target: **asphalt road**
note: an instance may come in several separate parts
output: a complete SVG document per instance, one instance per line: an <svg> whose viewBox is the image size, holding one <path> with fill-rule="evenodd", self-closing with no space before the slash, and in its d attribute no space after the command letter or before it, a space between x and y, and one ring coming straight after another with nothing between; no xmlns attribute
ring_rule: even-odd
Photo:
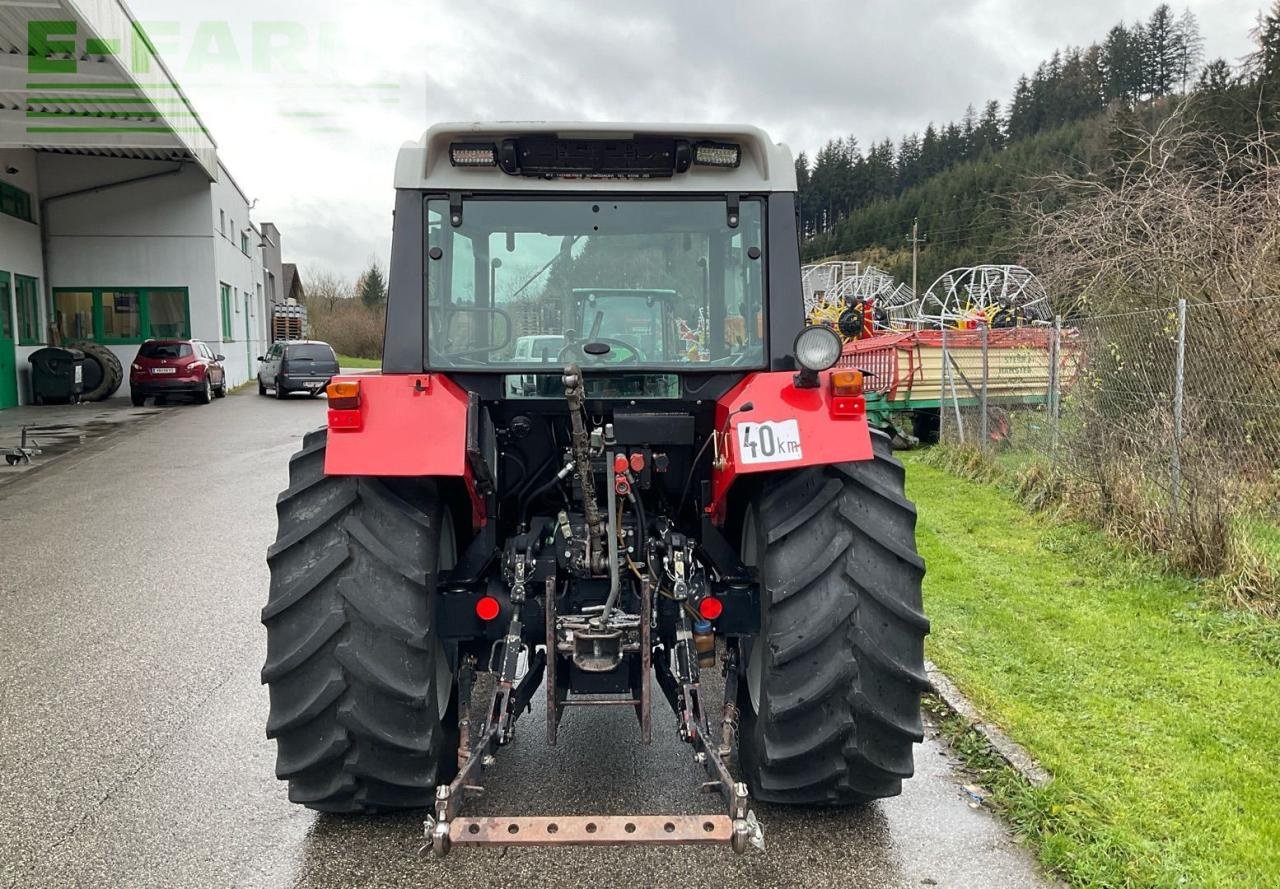
<svg viewBox="0 0 1280 889"><path fill-rule="evenodd" d="M726 849L458 849L443 862L417 856L422 815L360 819L318 815L290 804L273 773L274 750L263 734L268 698L258 679L266 642L257 616L266 594L265 549L275 534L274 501L302 432L323 423L324 403L300 399L283 403L246 393L204 406L168 408L169 415L103 441L19 484L0 491L0 752L0 886L716 886L1019 887L1048 885L992 813L971 808L952 757L933 737L917 749L917 774L901 797L857 812L801 811L757 806L768 849L736 858ZM490 793L467 808L469 814L693 813L715 810L696 791L700 776L667 713L655 709L655 743L641 748L633 714L592 710L570 712L555 751L546 746L539 697L488 778Z"/></svg>

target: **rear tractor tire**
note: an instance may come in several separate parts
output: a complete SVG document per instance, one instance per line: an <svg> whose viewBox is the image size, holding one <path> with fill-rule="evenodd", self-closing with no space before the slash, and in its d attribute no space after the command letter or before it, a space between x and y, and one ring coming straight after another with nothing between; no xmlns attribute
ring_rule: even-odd
<svg viewBox="0 0 1280 889"><path fill-rule="evenodd" d="M888 436L874 431L874 460L797 470L771 480L750 509L744 531L744 558L759 567L762 584L762 631L744 654L745 679L740 684L740 762L753 796L768 803L851 806L901 793L902 780L913 775L913 745L924 738L919 697L929 686L924 667L924 638L930 626L922 610L921 585L925 566L915 546L916 509L904 496L904 470L892 456Z"/></svg>
<svg viewBox="0 0 1280 889"><path fill-rule="evenodd" d="M267 553L271 576L269 600L261 615L267 630L267 659L261 675L271 694L267 735L277 741L276 776L289 782L289 800L320 811L358 813L431 806L437 780L449 780L456 762L457 704L450 658L434 631L436 580L443 549L452 549L453 536L434 484L430 481L328 476L324 475L325 429L307 434L302 450L291 459L289 487L278 497L279 534Z"/></svg>

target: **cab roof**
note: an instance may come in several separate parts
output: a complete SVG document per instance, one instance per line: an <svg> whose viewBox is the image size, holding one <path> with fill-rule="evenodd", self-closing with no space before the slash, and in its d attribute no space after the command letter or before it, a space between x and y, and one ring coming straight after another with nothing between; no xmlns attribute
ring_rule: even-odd
<svg viewBox="0 0 1280 889"><path fill-rule="evenodd" d="M793 192L797 190L793 155L786 145L773 142L761 128L745 125L665 123L507 122L443 123L431 127L418 141L405 143L399 153L395 176L396 189L455 191L672 193ZM551 136L563 140L629 140L644 137L733 144L741 146L741 164L731 168L694 165L669 177L635 178L596 177L574 178L560 176L550 179L506 173L497 166L462 167L451 164L450 146L455 143L499 143L508 139Z"/></svg>

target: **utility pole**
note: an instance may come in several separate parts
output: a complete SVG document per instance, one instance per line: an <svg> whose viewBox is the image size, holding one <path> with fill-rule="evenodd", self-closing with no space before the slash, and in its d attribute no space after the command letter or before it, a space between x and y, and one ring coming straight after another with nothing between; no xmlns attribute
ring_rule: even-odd
<svg viewBox="0 0 1280 889"><path fill-rule="evenodd" d="M918 225L918 217L913 219L912 233L908 239L912 245L912 293L918 296L918 265L919 245L923 242L927 241L927 235L922 238L919 236Z"/></svg>

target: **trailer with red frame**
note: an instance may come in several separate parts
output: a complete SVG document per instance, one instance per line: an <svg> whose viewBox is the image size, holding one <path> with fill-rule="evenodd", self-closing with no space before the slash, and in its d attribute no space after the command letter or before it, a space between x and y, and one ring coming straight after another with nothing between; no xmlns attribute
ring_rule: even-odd
<svg viewBox="0 0 1280 889"><path fill-rule="evenodd" d="M503 123L437 126L399 153L383 372L331 382L327 427L310 434L290 462L289 485L278 500L279 535L267 554L272 580L265 609L270 735L291 800L318 810L353 813L424 807L427 841L439 856L467 844L595 843L726 844L739 853L764 839L751 802L849 807L899 793L922 735L924 617L914 511L886 435L869 427L861 374L840 368L841 339L825 326L806 326L797 242L795 169L789 151L752 126ZM601 705L635 712L638 735L615 743L650 742L654 701L665 702L721 806L705 816L467 817L463 804L538 694L546 701L546 742L554 746L562 719L589 719ZM724 673L724 701L708 701L699 677L716 667ZM483 699L475 693L481 672L494 674Z"/></svg>

